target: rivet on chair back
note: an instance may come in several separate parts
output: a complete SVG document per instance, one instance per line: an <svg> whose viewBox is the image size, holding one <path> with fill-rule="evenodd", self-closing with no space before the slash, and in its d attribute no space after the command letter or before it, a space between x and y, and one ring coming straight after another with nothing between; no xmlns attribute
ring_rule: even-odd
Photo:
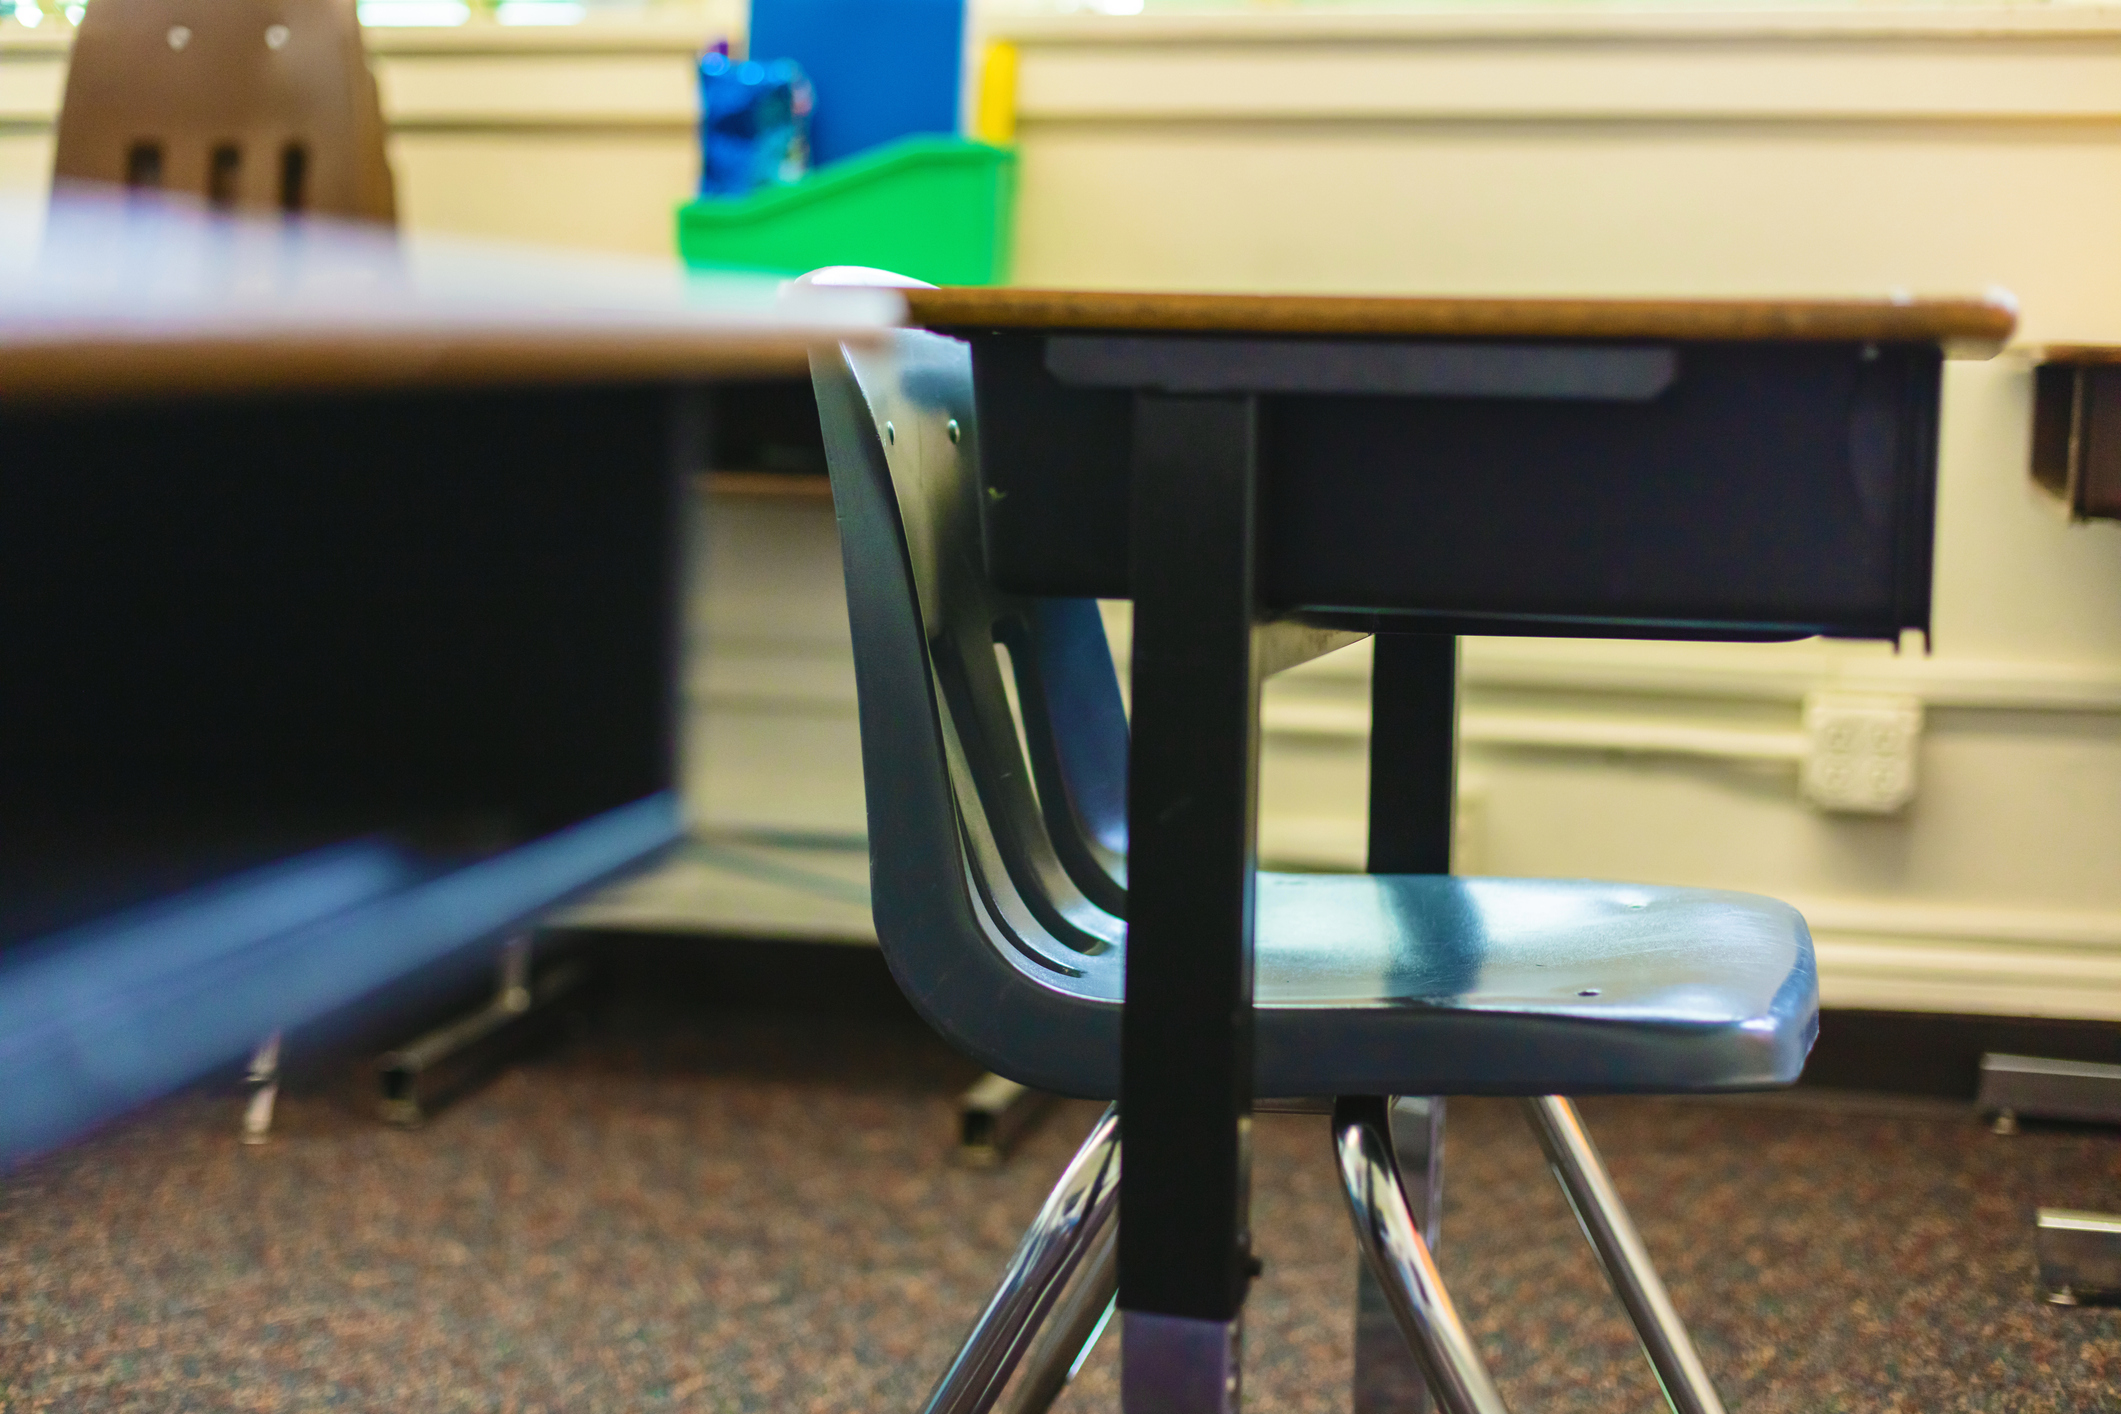
<svg viewBox="0 0 2121 1414"><path fill-rule="evenodd" d="M368 66L352 0L98 0L86 8L75 40L56 142L54 183L89 182L171 191L226 209L307 213L394 223L395 201L376 86Z"/></svg>

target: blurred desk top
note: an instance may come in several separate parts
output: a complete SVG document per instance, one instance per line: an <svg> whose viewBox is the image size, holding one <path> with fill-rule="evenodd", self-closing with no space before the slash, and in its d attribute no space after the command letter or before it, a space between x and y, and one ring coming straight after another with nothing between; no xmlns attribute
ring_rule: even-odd
<svg viewBox="0 0 2121 1414"><path fill-rule="evenodd" d="M370 227L236 218L119 195L0 207L0 596L0 653L12 673L0 725L0 1168L243 1054L262 1035L482 961L481 946L655 854L680 836L671 694L681 539L674 486L696 456L696 383L805 373L812 345L877 337L904 314L896 291L786 288L772 277L690 277L672 262L635 262L396 236Z"/></svg>
<svg viewBox="0 0 2121 1414"><path fill-rule="evenodd" d="M0 400L8 404L220 393L286 392L385 387L676 382L807 373L807 350L816 343L859 339L901 321L904 305L896 290L795 288L769 276L692 274L666 263L410 237L359 225L232 218L165 201L134 203L121 194L76 194L49 207L0 200Z"/></svg>

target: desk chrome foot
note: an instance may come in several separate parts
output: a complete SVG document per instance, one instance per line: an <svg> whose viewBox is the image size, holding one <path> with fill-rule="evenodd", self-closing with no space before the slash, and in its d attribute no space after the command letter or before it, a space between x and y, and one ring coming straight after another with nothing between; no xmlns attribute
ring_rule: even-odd
<svg viewBox="0 0 2121 1414"><path fill-rule="evenodd" d="M2121 1305L2121 1215L2041 1207L2036 1214L2036 1251L2038 1259L2041 1299L2054 1305Z"/></svg>
<svg viewBox="0 0 2121 1414"><path fill-rule="evenodd" d="M1612 1287L1626 1309L1675 1414L1724 1414L1724 1407L1626 1209L1572 1103L1562 1096L1530 1097L1523 1102L1528 1119Z"/></svg>
<svg viewBox="0 0 2121 1414"><path fill-rule="evenodd" d="M1382 1097L1342 1097L1335 1106L1332 1125L1335 1153L1358 1243L1441 1409L1447 1414L1507 1414L1507 1408L1444 1285L1410 1211L1393 1150L1388 1105Z"/></svg>
<svg viewBox="0 0 2121 1414"><path fill-rule="evenodd" d="M1068 1165L1013 1255L997 1290L923 1408L927 1414L983 1414L993 1408L1015 1368L1061 1298L1070 1278L1090 1254L1116 1212L1120 1167L1117 1107L1105 1111Z"/></svg>
<svg viewBox="0 0 2121 1414"><path fill-rule="evenodd" d="M973 1083L960 1097L960 1136L957 1158L966 1167L991 1168L1001 1165L1015 1145L1049 1107L1054 1097L1049 1093L1035 1090L990 1072Z"/></svg>
<svg viewBox="0 0 2121 1414"><path fill-rule="evenodd" d="M380 1057L376 1062L380 1087L379 1116L387 1123L414 1128L492 1076L508 1062L553 1036L564 1017L564 1005L590 978L588 965L578 960L565 961L534 977L529 937L514 938L502 948L496 992L488 1004Z"/></svg>
<svg viewBox="0 0 2121 1414"><path fill-rule="evenodd" d="M2017 1133L2020 1119L2059 1120L2112 1125L2121 1124L2121 1066L1988 1052L1981 1057L1976 1110L1994 1117L1997 1134Z"/></svg>
<svg viewBox="0 0 2121 1414"><path fill-rule="evenodd" d="M247 1145L263 1145L270 1140L279 1083L282 1034L276 1029L268 1035L253 1052L246 1075L247 1098L241 1130L241 1141Z"/></svg>

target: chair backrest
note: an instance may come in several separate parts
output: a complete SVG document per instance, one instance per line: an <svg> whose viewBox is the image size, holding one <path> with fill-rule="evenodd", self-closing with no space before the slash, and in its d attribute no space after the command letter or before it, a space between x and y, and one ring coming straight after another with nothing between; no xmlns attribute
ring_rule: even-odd
<svg viewBox="0 0 2121 1414"><path fill-rule="evenodd" d="M1093 599L1035 598L1020 601L1020 611L995 623L996 640L1008 650L1028 754L1049 839L1066 873L1092 902L1116 916L1125 917L1129 728L1099 608Z"/></svg>
<svg viewBox="0 0 2121 1414"><path fill-rule="evenodd" d="M957 340L908 330L877 352L844 348L813 355L813 372L841 536L858 687L871 854L871 893L880 942L900 984L929 1021L986 1065L1023 1082L1073 1092L1086 1074L1116 1083L1118 1010L1123 978L1126 727L1115 675L1094 602L1028 600L994 591L982 563L978 509L977 436L970 351ZM1022 717L1014 715L995 645L1007 647Z"/></svg>
<svg viewBox="0 0 2121 1414"><path fill-rule="evenodd" d="M368 69L353 0L217 0L206 6L187 0L96 0L85 11L73 47L56 144L54 182L92 182L183 193L221 208L321 214L383 222L395 221L395 203L375 82Z"/></svg>

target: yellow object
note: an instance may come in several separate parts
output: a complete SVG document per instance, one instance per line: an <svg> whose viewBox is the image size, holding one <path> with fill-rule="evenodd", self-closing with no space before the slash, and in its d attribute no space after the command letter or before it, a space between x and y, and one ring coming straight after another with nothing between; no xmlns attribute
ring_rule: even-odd
<svg viewBox="0 0 2121 1414"><path fill-rule="evenodd" d="M981 73L972 136L981 142L1001 146L1013 143L1016 129L1016 104L1019 54L1017 45L1009 41L992 41L986 47Z"/></svg>

